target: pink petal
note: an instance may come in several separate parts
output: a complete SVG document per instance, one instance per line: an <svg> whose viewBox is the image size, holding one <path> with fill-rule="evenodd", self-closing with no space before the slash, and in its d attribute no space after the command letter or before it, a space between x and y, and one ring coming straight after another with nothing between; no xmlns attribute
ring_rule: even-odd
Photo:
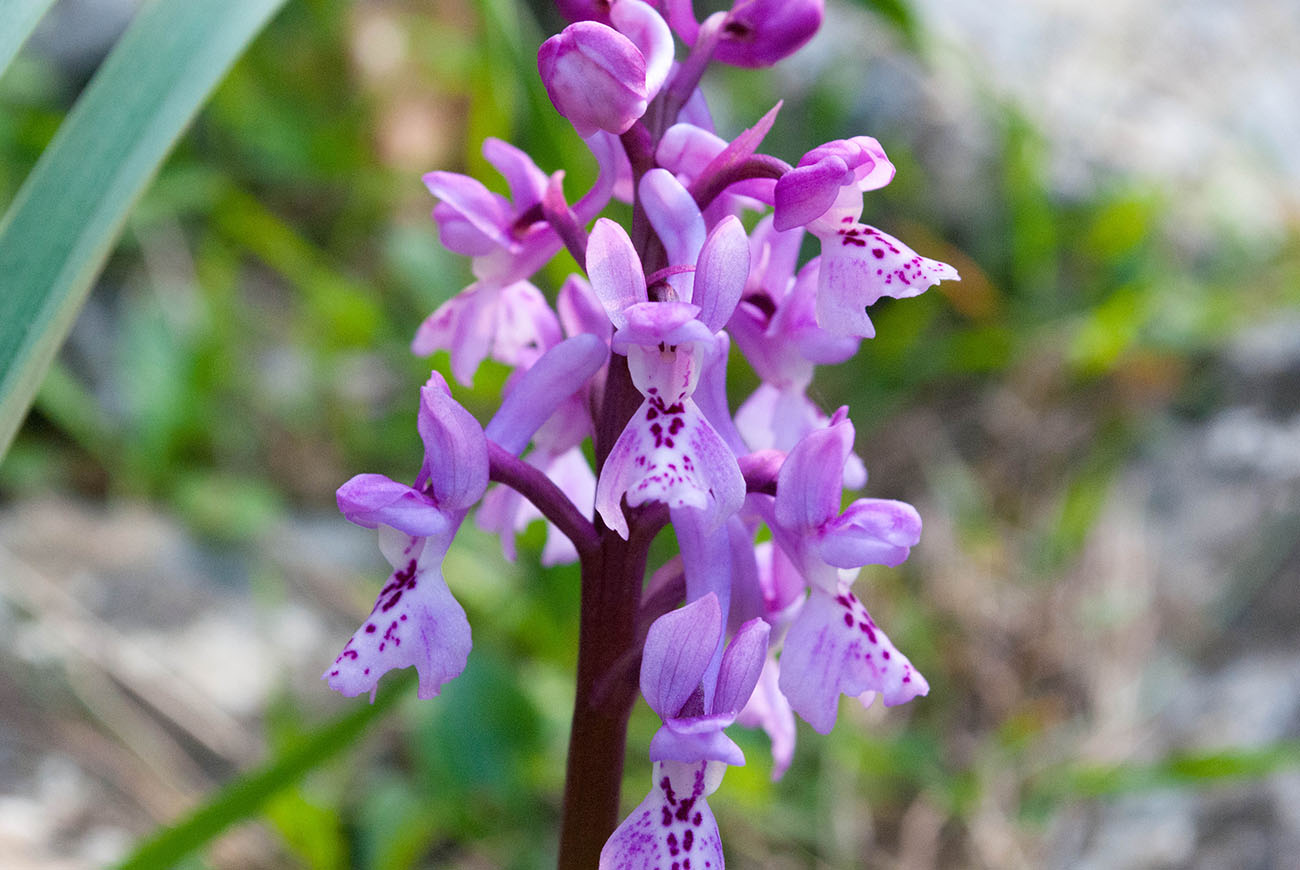
<svg viewBox="0 0 1300 870"><path fill-rule="evenodd" d="M441 686L463 672L472 645L470 629L463 610L448 589L437 564L422 565L412 557L407 565L395 571L380 594L371 615L356 632L324 676L331 688L348 697L374 691L381 676L389 670L415 666L419 674L418 696L423 699L438 696Z"/></svg>
<svg viewBox="0 0 1300 870"><path fill-rule="evenodd" d="M449 522L432 497L421 491L378 474L362 474L354 476L337 490L337 501L340 511L351 522L367 528L377 528L380 524L398 529L412 536L427 537L445 534L450 528Z"/></svg>
<svg viewBox="0 0 1300 870"><path fill-rule="evenodd" d="M640 197L649 219L667 252L669 265L695 265L706 237L705 222L694 200L683 185L667 169L655 168L644 174L639 187ZM687 291L679 298L685 302L692 302L687 281Z"/></svg>
<svg viewBox="0 0 1300 870"><path fill-rule="evenodd" d="M840 229L833 235L823 235L816 311L818 325L832 334L874 337L874 328L864 310L883 296L902 298L916 296L943 280L960 280L956 270L947 264L920 256L900 241L872 227L861 224L850 224Z"/></svg>
<svg viewBox="0 0 1300 870"><path fill-rule="evenodd" d="M616 2L610 6L610 19L614 27L633 42L644 58L646 97L650 101L656 96L672 69L675 49L672 33L666 21L648 3L634 2Z"/></svg>
<svg viewBox="0 0 1300 870"><path fill-rule="evenodd" d="M738 303L747 281L750 264L748 239L739 218L728 216L713 228L700 252L695 275L693 303L701 307L699 318L711 332L716 332L724 326Z"/></svg>
<svg viewBox="0 0 1300 870"><path fill-rule="evenodd" d="M849 506L840 517L834 519L824 527L818 549L819 556L829 564L842 568L855 568L870 564L897 566L907 559L911 547L918 543L921 530L921 519L914 507L904 502L879 499L859 499Z"/></svg>
<svg viewBox="0 0 1300 870"><path fill-rule="evenodd" d="M747 622L735 633L724 654L711 710L717 714L734 717L747 702L757 683L766 656L770 627L763 619L756 618Z"/></svg>
<svg viewBox="0 0 1300 870"><path fill-rule="evenodd" d="M671 761L655 763L651 791L638 807L621 823L602 849L598 870L669 870L675 862L683 870L689 860L691 870L724 870L724 860L716 821L705 799L718 788L724 766L717 762L689 764Z"/></svg>
<svg viewBox="0 0 1300 870"><path fill-rule="evenodd" d="M807 435L791 450L779 474L774 516L781 527L791 532L806 533L819 528L825 523L838 515L842 488L842 475L844 464L852 448L854 433L852 423L845 418L835 424Z"/></svg>
<svg viewBox="0 0 1300 870"><path fill-rule="evenodd" d="M878 627L846 585L841 585L839 594L833 596L815 586L786 637L780 663L781 669L779 686L793 709L819 733L828 733L836 722L840 694L857 697L868 691L880 692L887 707L901 704L929 691L928 683Z"/></svg>
<svg viewBox="0 0 1300 870"><path fill-rule="evenodd" d="M487 485L488 473L487 445L481 426L471 414L451 397L440 377L421 388L421 406L417 421L417 428L425 448L425 468L434 497L440 508L452 510L467 508L482 497Z"/></svg>
<svg viewBox="0 0 1300 870"><path fill-rule="evenodd" d="M622 327L627 323L623 311L631 305L648 301L645 278L640 259L625 230L617 223L606 218L600 218L596 222L588 241L586 269L592 288L615 327Z"/></svg>
<svg viewBox="0 0 1300 870"><path fill-rule="evenodd" d="M772 777L774 781L781 779L792 761L796 737L796 723L789 703L778 688L779 666L774 657L768 656L765 661L763 669L755 689L748 702L737 718L738 723L747 727L761 727L770 739L773 762Z"/></svg>
<svg viewBox="0 0 1300 870"><path fill-rule="evenodd" d="M649 706L665 720L676 717L692 694L696 691L712 657L718 640L722 633L722 614L717 597L711 593L689 604L659 617L650 627L645 640L640 673L640 688Z"/></svg>

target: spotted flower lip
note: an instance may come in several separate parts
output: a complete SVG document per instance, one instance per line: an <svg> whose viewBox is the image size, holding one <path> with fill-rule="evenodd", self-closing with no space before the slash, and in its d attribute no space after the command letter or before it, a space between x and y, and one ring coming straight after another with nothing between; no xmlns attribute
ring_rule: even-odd
<svg viewBox="0 0 1300 870"><path fill-rule="evenodd" d="M669 870L674 863L682 870L723 870L724 860L717 824L706 799L720 787L726 766L718 761L690 763L660 761L653 766L651 791L619 826L603 847L599 858L599 870Z"/></svg>
<svg viewBox="0 0 1300 870"><path fill-rule="evenodd" d="M816 304L816 322L831 335L873 338L876 330L865 309L883 297L906 298L917 296L944 280L961 280L956 269L945 263L921 256L901 241L873 227L846 221L835 233L822 236L822 250Z"/></svg>

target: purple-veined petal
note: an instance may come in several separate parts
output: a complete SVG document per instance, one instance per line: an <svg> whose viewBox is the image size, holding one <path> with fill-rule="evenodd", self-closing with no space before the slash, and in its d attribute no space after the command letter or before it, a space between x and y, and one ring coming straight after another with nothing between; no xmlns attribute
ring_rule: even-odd
<svg viewBox="0 0 1300 870"><path fill-rule="evenodd" d="M640 673L640 688L649 706L665 720L675 717L699 686L722 632L722 613L716 596L710 594L655 619L646 636Z"/></svg>
<svg viewBox="0 0 1300 870"><path fill-rule="evenodd" d="M916 296L943 280L960 280L956 270L947 264L920 256L900 241L872 227L861 224L846 225L832 235L823 235L816 311L818 326L835 335L856 335L869 338L874 336L874 329L864 309L883 296L902 298Z"/></svg>
<svg viewBox="0 0 1300 870"><path fill-rule="evenodd" d="M482 427L472 415L452 398L443 378L435 372L421 391L421 405L416 426L425 447L424 469L428 471L428 484L438 505L445 510L466 509L482 497L488 482L487 446Z"/></svg>
<svg viewBox="0 0 1300 870"><path fill-rule="evenodd" d="M371 613L324 675L331 688L348 697L375 691L380 677L389 670L415 665L419 675L418 698L431 698L438 695L441 685L458 676L464 669L472 643L470 629L463 609L452 595L441 575L440 555L430 564L420 564L420 559L412 557L407 565L395 570L381 592Z"/></svg>
<svg viewBox="0 0 1300 870"><path fill-rule="evenodd" d="M741 222L735 216L728 216L713 228L700 252L696 270L693 303L700 307L699 318L711 332L716 332L724 326L734 310L745 287L750 265L748 240Z"/></svg>
<svg viewBox="0 0 1300 870"><path fill-rule="evenodd" d="M516 456L520 454L536 432L566 397L581 389L606 360L608 351L604 343L594 335L582 334L565 340L549 350L519 379L485 429L485 436Z"/></svg>
<svg viewBox="0 0 1300 870"><path fill-rule="evenodd" d="M733 637L723 655L711 709L715 714L735 717L747 702L758 681L766 655L770 629L769 623L760 618L755 618L745 623Z"/></svg>
<svg viewBox="0 0 1300 870"><path fill-rule="evenodd" d="M643 56L645 67L645 87L647 100L652 100L658 93L672 69L675 49L672 33L667 23L650 4L641 2L613 2L610 7L610 20L614 27L634 43Z"/></svg>
<svg viewBox="0 0 1300 870"><path fill-rule="evenodd" d="M786 530L806 533L821 526L839 514L843 467L853 445L854 429L847 417L838 413L830 426L807 435L791 450L779 474L775 510L776 521Z"/></svg>
<svg viewBox="0 0 1300 870"><path fill-rule="evenodd" d="M675 861L681 869L689 859L691 870L723 870L724 860L716 822L706 800L720 784L726 766L718 762L683 763L662 760L654 765L652 788L647 796L617 828L601 851L599 870L669 870Z"/></svg>
<svg viewBox="0 0 1300 870"><path fill-rule="evenodd" d="M817 552L826 563L841 568L855 568L870 564L897 566L907 559L911 547L918 543L921 531L921 518L913 506L901 501L878 499L859 499L851 504L842 514L824 525Z"/></svg>
<svg viewBox="0 0 1300 870"><path fill-rule="evenodd" d="M691 195L667 169L655 168L644 175L638 188L646 214L665 248L670 265L695 265L706 238L706 229L704 219ZM679 301L692 302L689 280L674 280L689 279L689 272L670 279L674 287L679 289Z"/></svg>
<svg viewBox="0 0 1300 870"><path fill-rule="evenodd" d="M793 709L819 733L828 733L836 722L840 694L857 697L868 691L879 692L887 706L894 706L928 693L928 683L878 627L846 585L842 584L837 596L815 587L786 637L780 663L781 669L779 686Z"/></svg>
<svg viewBox="0 0 1300 870"><path fill-rule="evenodd" d="M378 474L358 474L338 488L336 497L339 509L349 521L366 528L376 528L382 524L398 529L412 536L427 537L445 534L449 529L449 522L432 497L421 491Z"/></svg>
<svg viewBox="0 0 1300 870"><path fill-rule="evenodd" d="M617 223L606 218L600 218L596 222L588 241L586 269L592 288L615 327L620 328L626 324L625 309L634 304L648 301L645 278L640 259L625 230Z"/></svg>
<svg viewBox="0 0 1300 870"><path fill-rule="evenodd" d="M773 656L768 656L754 691L746 705L737 717L737 723L747 727L761 727L770 738L773 763L772 776L773 782L782 778L793 758L796 736L796 723L789 703L778 687L779 675L779 664Z"/></svg>

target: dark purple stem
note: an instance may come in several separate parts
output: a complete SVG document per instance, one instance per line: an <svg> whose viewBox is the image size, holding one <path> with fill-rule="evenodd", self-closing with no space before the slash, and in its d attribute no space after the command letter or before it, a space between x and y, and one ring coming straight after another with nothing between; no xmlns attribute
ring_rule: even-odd
<svg viewBox="0 0 1300 870"><path fill-rule="evenodd" d="M778 179L791 170L790 164L775 157L764 154L754 154L741 161L726 167L721 171L704 175L690 186L689 191L700 209L704 210L730 185L747 180L762 178Z"/></svg>
<svg viewBox="0 0 1300 870"><path fill-rule="evenodd" d="M600 539L593 524L583 516L569 498L542 471L489 440L488 447L490 480L507 485L526 498L573 543L581 559L586 560L595 554L600 546Z"/></svg>
<svg viewBox="0 0 1300 870"><path fill-rule="evenodd" d="M545 218L558 235L579 265L585 269L587 240L587 234L565 201L559 184L549 184L540 205Z"/></svg>

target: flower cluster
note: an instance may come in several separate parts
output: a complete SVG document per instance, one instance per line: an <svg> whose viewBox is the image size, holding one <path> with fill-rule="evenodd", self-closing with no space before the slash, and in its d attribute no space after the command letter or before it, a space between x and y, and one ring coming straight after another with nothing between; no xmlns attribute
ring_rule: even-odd
<svg viewBox="0 0 1300 870"><path fill-rule="evenodd" d="M513 558L515 531L540 518L550 525L543 563L582 562L583 580L609 591L613 545L643 572L648 542L670 522L682 550L643 590L639 572L629 592L637 619L604 662L620 662L577 691L593 705L619 703L610 684L633 683L664 723L649 746L654 772L650 794L614 831L602 831L601 868L722 868L722 846L706 800L744 755L724 731L734 723L763 728L771 738L775 776L787 769L794 750L795 714L823 734L834 726L841 696L893 706L929 692L927 682L877 624L851 589L856 570L866 565L898 566L920 538L921 518L904 502L861 497L844 507L843 491L867 482L845 407L827 414L806 395L817 365L843 362L876 332L867 310L883 296L907 298L958 275L951 266L919 255L893 236L860 222L864 194L890 183L895 170L878 141L865 136L827 142L791 165L759 150L777 108L728 142L715 131L697 83L709 62L769 66L801 47L821 25L822 0L744 0L699 22L688 0L560 0L570 25L540 46L537 68L554 105L582 138L600 166L596 183L570 206L559 171L548 176L520 149L489 138L483 156L503 175L509 198L459 173L431 172L424 179L437 201L432 213L444 246L471 257L476 281L427 317L412 342L417 355L447 351L454 379L467 386L487 357L513 368L500 409L484 428L460 405L438 373L422 389L417 424L426 451L412 486L364 473L339 488L339 507L350 521L377 530L393 572L366 620L324 676L346 696L373 692L383 672L414 664L424 698L463 670L471 647L470 625L442 575L441 562L470 508ZM724 377L733 343L762 381L732 412ZM550 298L530 280L564 247L583 267ZM634 204L631 230L599 214L616 196ZM820 254L801 266L797 258L807 232L820 241ZM689 48L679 62L674 36Z"/></svg>

